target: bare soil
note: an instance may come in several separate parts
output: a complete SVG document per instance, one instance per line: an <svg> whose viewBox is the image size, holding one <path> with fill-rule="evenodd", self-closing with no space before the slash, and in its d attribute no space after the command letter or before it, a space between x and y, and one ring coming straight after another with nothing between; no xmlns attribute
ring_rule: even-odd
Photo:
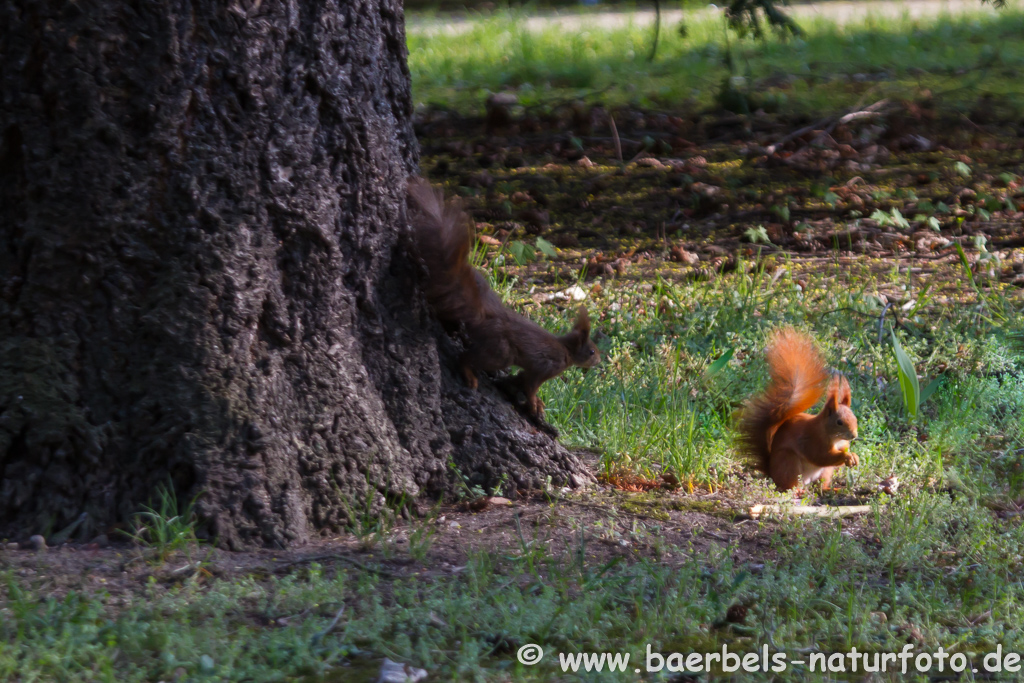
<svg viewBox="0 0 1024 683"><path fill-rule="evenodd" d="M775 557L772 540L780 531L778 519L752 519L744 500L757 498L758 484L741 475L734 489L687 493L680 490L631 493L600 485L582 495L565 492L551 494L533 493L514 501L490 497L438 507L426 518L400 522L373 541L350 534L321 540L288 550L230 551L206 545L193 548L188 556L178 551L161 563L153 550L121 541L109 543L67 543L43 550L6 548L0 552L0 568L33 582L43 578L42 590L58 601L73 590L86 595L105 593L114 597L107 605L128 604L145 589L166 590L186 580L264 578L303 571L314 561L329 571L341 569L373 572L385 579L428 579L460 573L474 553L485 552L511 556L523 555L540 546L546 556L572 555L583 546L586 564L597 567L618 557L625 561L648 561L671 567L694 557L721 556L711 550L727 549L734 561L757 573ZM410 536L425 533L432 538L427 552L415 556L410 550ZM844 532L860 536L868 533L856 516L844 519ZM842 504L865 502L865 496L843 496L841 491L833 493L827 502Z"/></svg>

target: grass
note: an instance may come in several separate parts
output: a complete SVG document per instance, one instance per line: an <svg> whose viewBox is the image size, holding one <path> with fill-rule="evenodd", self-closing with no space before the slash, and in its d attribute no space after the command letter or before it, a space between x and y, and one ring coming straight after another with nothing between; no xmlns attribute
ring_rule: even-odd
<svg viewBox="0 0 1024 683"><path fill-rule="evenodd" d="M598 450L607 471L623 466L648 472L671 470L682 480L715 488L736 468L731 421L744 400L767 381L761 352L767 332L780 324L793 324L810 331L821 343L829 363L850 379L861 435L855 445L862 466L842 471L851 485L868 485L894 474L913 487L943 487L950 477L979 495L1015 498L1023 494L1018 474L1007 480L1005 467L991 467L992 450L1024 448L1024 434L1019 419L1024 403L1019 355L998 334L1022 325L1020 301L990 293L980 306L1005 323L978 325L978 310L969 306L934 306L907 323L913 334L897 332L922 377L942 375L947 379L913 418L903 403L897 359L888 329L878 342L879 298L874 294L886 278L898 286L902 278L894 271L880 279L844 267L806 274L770 257L745 273L701 283L622 285L606 282L592 305L604 311L597 323L605 364L591 373L572 372L542 388L550 419L561 429L569 443ZM710 374L709 366L729 350L734 356L720 371ZM1019 457L1013 456L1011 469L1020 467ZM905 294L911 301L918 294L912 289ZM949 472L941 465L953 461Z"/></svg>
<svg viewBox="0 0 1024 683"><path fill-rule="evenodd" d="M425 30L414 14L409 21L409 60L416 102L479 112L488 92L515 89L523 106L545 106L576 99L596 99L611 105L630 103L647 108L707 107L716 103L725 78L740 77L735 86L754 100L752 106L814 114L860 103L866 95L876 99L927 90L952 105L972 105L981 92L1012 109L1024 103L1019 72L1024 60L1024 10L1011 7L994 13L980 5L961 14L929 17L863 18L842 25L820 16L800 20L805 36L788 40L772 36L763 41L726 35L721 16L703 10L687 14L684 36L678 26L663 26L656 60L648 62L652 41L651 27L632 23L617 29L592 26L569 30L556 25L538 29L528 28L524 11L505 10L479 15L468 30L455 34Z"/></svg>
<svg viewBox="0 0 1024 683"><path fill-rule="evenodd" d="M669 172L627 171L601 178L607 186L583 184L610 169L558 170L542 194L552 215L549 234L605 226L609 235L626 223L648 225L621 243L603 234L557 253L555 261L523 268L481 247L473 256L505 299L551 329L568 328L572 312L536 302L538 291L583 287L605 362L585 374L575 369L543 386L541 396L566 445L596 450L602 471L625 468L652 476L671 470L685 485L678 494L599 494L539 506L546 515L505 525L511 544L473 547L467 533L453 542L450 507L411 521L357 511L348 536L359 556L268 569L277 556L229 557L230 573L217 569L213 547L199 554L192 513L165 491L140 515L133 533L151 564L76 552L81 570L54 571L47 562L71 551L0 553L0 681L374 681L384 657L429 670L431 681L674 680L668 672L635 674L649 646L654 652L784 651L789 662L845 652L947 651L966 655L979 670L987 652L1022 652L1024 533L1018 514L1024 493L1024 310L1018 289L964 272L956 262L917 275L907 267L914 257L885 259L836 251L811 260L739 242L735 271L694 281L666 262L653 269L632 261L622 277L582 277L579 264L596 252L659 252L651 226L673 221ZM685 39L668 29L654 65L643 63L648 30L525 34L514 16L498 14L462 36L429 39L413 31L409 44L418 100L478 107L482 91L516 86L525 105L602 91L605 101L710 101L726 73L720 23L694 18ZM766 383L762 347L770 329L790 323L816 336L830 364L849 377L860 428L858 468L841 468L836 480L854 490L895 474L902 484L897 496L867 496L872 513L857 519L737 519L726 503L787 500L744 471L734 445L733 419L743 400ZM803 43L733 41L734 61L751 83L777 72L799 76L788 88L761 88L811 112L900 87L912 76L917 88L1003 88L1013 98L1016 80L997 83L1002 69L1020 66L1023 14L1013 9L1000 14L846 26L809 22ZM824 211L828 187L863 175L863 194L889 213L913 201L896 180L919 175L921 161L905 156L892 168L838 172L818 192L798 193L803 180L757 167L722 146L709 148L706 176L736 211L755 201ZM486 231L513 227L512 196L536 188L550 155L531 168L507 170L490 191L470 198L471 209L493 213ZM627 673L562 673L558 652L630 652ZM734 238L753 226L697 216L682 228L694 243ZM950 151L925 163L949 177L917 189L924 199L949 202L958 182ZM973 188L993 194L994 173L1020 165L1007 151L993 164L975 149ZM912 415L900 386L910 361L924 388L936 376L944 380ZM444 157L455 190L475 195L465 182L477 162ZM888 73L883 82L824 81L820 73ZM104 587L103 561L134 572L118 589ZM521 665L515 652L533 642L548 653L538 666ZM887 323L878 333L885 299L896 304L886 315L907 358L900 364ZM859 224L834 198L831 229ZM785 680L822 680L804 664L792 664ZM941 230L953 237L962 225L943 213ZM725 525L726 536L706 542L713 520ZM747 673L733 680L771 680L773 673ZM913 675L885 674L880 680L914 680ZM862 680L848 668L833 678Z"/></svg>
<svg viewBox="0 0 1024 683"><path fill-rule="evenodd" d="M177 552L182 551L187 553L195 546L200 545L195 533L196 516L191 502L179 510L179 504L174 494L173 487L169 482L157 487L156 494L158 500L156 507L144 506L143 511L134 515L131 531L123 532L134 544L149 551L142 554L160 565Z"/></svg>

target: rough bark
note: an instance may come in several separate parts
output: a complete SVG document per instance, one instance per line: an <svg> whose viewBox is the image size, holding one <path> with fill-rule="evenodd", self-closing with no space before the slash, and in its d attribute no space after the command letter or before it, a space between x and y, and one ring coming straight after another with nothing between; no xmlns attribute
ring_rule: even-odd
<svg viewBox="0 0 1024 683"><path fill-rule="evenodd" d="M448 347L416 289L420 271L408 246L403 181L417 163L401 4L395 0L309 1L6 2L0 5L0 537L54 532L87 511L81 535L100 531L137 511L169 477L182 500L196 496L204 530L229 546L296 543L344 527L352 505L378 507L390 500L451 487L450 458L475 482L491 486L506 475L521 487L580 479L581 463L528 425L494 392L469 393L448 370Z"/></svg>

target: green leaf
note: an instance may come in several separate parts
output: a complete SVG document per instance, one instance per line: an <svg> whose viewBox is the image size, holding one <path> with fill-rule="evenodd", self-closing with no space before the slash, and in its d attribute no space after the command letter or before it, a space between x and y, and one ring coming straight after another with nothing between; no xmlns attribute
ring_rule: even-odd
<svg viewBox="0 0 1024 683"><path fill-rule="evenodd" d="M936 205L936 211L942 213L949 214L951 211L950 207L940 200Z"/></svg>
<svg viewBox="0 0 1024 683"><path fill-rule="evenodd" d="M964 177L970 177L972 173L971 169L968 165L961 161L957 161L954 165L955 171L960 175Z"/></svg>
<svg viewBox="0 0 1024 683"><path fill-rule="evenodd" d="M759 243L771 244L768 234L764 226L749 227L744 233L749 242L756 244Z"/></svg>
<svg viewBox="0 0 1024 683"><path fill-rule="evenodd" d="M533 247L520 241L513 241L508 246L508 250L518 265L524 265L534 260L535 254Z"/></svg>
<svg viewBox="0 0 1024 683"><path fill-rule="evenodd" d="M939 376L931 381L921 392L920 403L924 404L933 393L937 390L944 380L944 376Z"/></svg>
<svg viewBox="0 0 1024 683"><path fill-rule="evenodd" d="M896 207L891 210L891 223L897 227L905 229L909 228L909 222L904 218L902 214Z"/></svg>
<svg viewBox="0 0 1024 683"><path fill-rule="evenodd" d="M540 237L536 238L536 246L539 251L549 258L557 258L558 255L552 243Z"/></svg>
<svg viewBox="0 0 1024 683"><path fill-rule="evenodd" d="M941 226L938 220L933 216L932 216L927 219L927 225L936 231L941 231Z"/></svg>
<svg viewBox="0 0 1024 683"><path fill-rule="evenodd" d="M875 220L880 226L885 227L891 224L891 220L890 216L883 211L879 209L875 209L875 211L871 214L870 219Z"/></svg>
<svg viewBox="0 0 1024 683"><path fill-rule="evenodd" d="M920 404L920 388L914 364L908 355L901 346L893 328L890 328L894 351L897 362L898 375L905 407L911 416L916 418Z"/></svg>
<svg viewBox="0 0 1024 683"><path fill-rule="evenodd" d="M968 281L974 290L980 294L972 272L970 264L960 243L956 241L955 245L959 256L960 261Z"/></svg>
<svg viewBox="0 0 1024 683"><path fill-rule="evenodd" d="M734 352L734 348L729 348L717 359L709 365L707 372L710 375L716 374L722 370L733 356Z"/></svg>
<svg viewBox="0 0 1024 683"><path fill-rule="evenodd" d="M836 204L840 199L838 195L831 191L829 191L824 194L823 200L830 208L835 208Z"/></svg>
<svg viewBox="0 0 1024 683"><path fill-rule="evenodd" d="M912 317L916 315L917 311L927 304L928 300L928 292L931 286L931 283L926 283L919 293L915 304L908 314L908 317Z"/></svg>

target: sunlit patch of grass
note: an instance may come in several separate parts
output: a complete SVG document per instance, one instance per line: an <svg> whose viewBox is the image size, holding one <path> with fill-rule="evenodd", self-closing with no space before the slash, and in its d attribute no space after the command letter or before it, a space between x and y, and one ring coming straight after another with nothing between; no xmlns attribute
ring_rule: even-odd
<svg viewBox="0 0 1024 683"><path fill-rule="evenodd" d="M867 96L879 98L927 91L949 103L972 102L983 92L1012 108L1024 103L1018 74L1024 63L1024 10L1010 7L995 13L981 6L956 15L869 17L841 25L823 16L802 19L805 36L785 40L771 35L763 41L726 36L721 15L704 10L687 14L685 35L674 26L663 27L656 60L648 62L652 39L651 27L630 22L616 29L584 24L580 30L553 26L534 30L527 27L525 12L503 10L481 16L466 30L455 34L424 29L413 14L409 22L409 60L416 101L479 111L487 92L516 88L522 105L531 106L599 93L604 104L634 103L644 107L689 103L705 107L715 102L724 77L740 76L739 89L749 88L760 106L814 113L852 105Z"/></svg>
<svg viewBox="0 0 1024 683"><path fill-rule="evenodd" d="M542 387L549 419L559 427L567 444L598 450L606 470L626 467L644 473L671 471L682 481L717 487L741 464L734 442L733 419L745 400L764 386L763 342L770 329L789 323L810 331L820 343L831 366L847 374L853 389L853 407L860 420L860 437L854 444L862 465L839 470L839 479L863 487L893 475L917 488L939 488L950 485L984 496L1019 496L1023 439L1019 416L1024 405L1024 376L1019 355L999 341L998 328L977 337L973 306L933 306L919 312L903 342L923 377L943 375L945 381L913 420L900 399L897 364L888 333L877 339L879 305L870 276L847 277L841 272L799 275L807 291L787 272L776 278L756 267L749 272L724 275L705 282L657 285L603 283L588 304L605 360L591 372L570 371ZM1008 479L991 465L993 450L1015 475ZM554 328L559 325L547 308L528 312ZM1022 323L1019 303L1008 322L1009 328ZM729 353L732 357L714 373L711 364Z"/></svg>

